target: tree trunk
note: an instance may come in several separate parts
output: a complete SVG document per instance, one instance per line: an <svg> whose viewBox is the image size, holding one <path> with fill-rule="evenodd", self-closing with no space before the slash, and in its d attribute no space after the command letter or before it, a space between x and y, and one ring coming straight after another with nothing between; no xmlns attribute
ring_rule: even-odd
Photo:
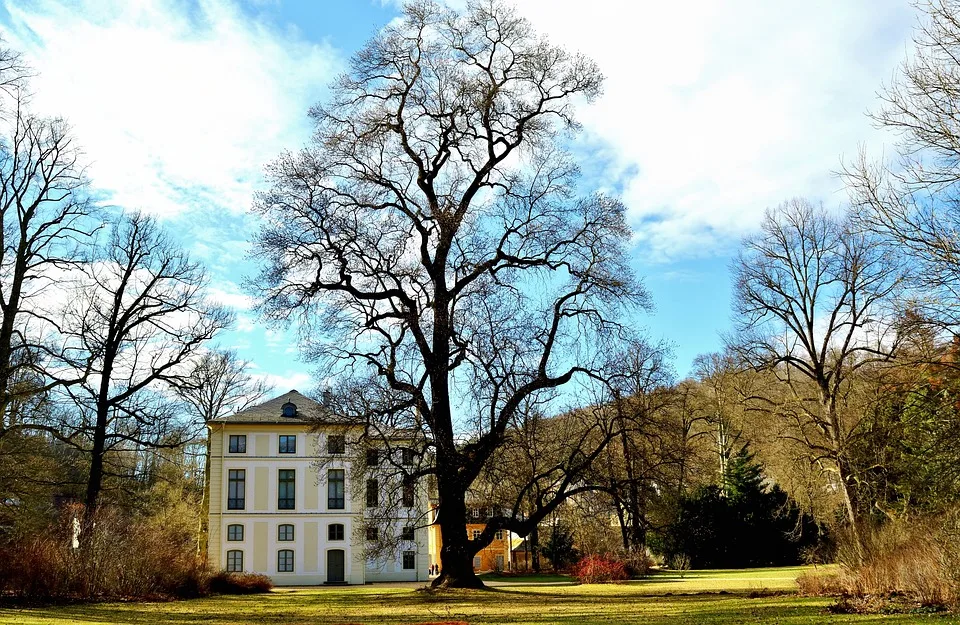
<svg viewBox="0 0 960 625"><path fill-rule="evenodd" d="M474 553L466 533L466 509L464 491L457 483L455 477L438 477L438 491L440 507L439 520L442 543L440 551L440 574L432 583L432 587L451 588L484 588L484 584L476 575L473 568L473 559Z"/></svg>
<svg viewBox="0 0 960 625"><path fill-rule="evenodd" d="M853 494L851 493L850 476L850 472L849 468L844 460L838 458L837 462L839 483L843 499L851 534L858 558L862 560L863 554L863 545L860 525Z"/></svg>
<svg viewBox="0 0 960 625"><path fill-rule="evenodd" d="M538 526L535 523L530 535L531 540L532 562L532 568L535 573L540 573L541 571L539 536Z"/></svg>
<svg viewBox="0 0 960 625"><path fill-rule="evenodd" d="M107 415L107 408L97 408L97 420L94 432L93 447L91 451L91 462L85 501L85 514L89 519L94 515L99 502L99 498L102 487L103 471L103 461L105 450Z"/></svg>

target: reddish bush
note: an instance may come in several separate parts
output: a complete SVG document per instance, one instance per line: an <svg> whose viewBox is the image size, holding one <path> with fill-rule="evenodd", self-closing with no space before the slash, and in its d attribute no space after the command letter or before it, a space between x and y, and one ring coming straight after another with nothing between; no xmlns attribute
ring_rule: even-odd
<svg viewBox="0 0 960 625"><path fill-rule="evenodd" d="M273 587L272 581L266 575L251 573L241 573L220 571L212 576L209 582L209 587L211 592L222 594L252 594L269 592Z"/></svg>
<svg viewBox="0 0 960 625"><path fill-rule="evenodd" d="M625 563L607 556L591 555L583 558L574 566L573 575L582 583L611 583L623 581L629 578Z"/></svg>

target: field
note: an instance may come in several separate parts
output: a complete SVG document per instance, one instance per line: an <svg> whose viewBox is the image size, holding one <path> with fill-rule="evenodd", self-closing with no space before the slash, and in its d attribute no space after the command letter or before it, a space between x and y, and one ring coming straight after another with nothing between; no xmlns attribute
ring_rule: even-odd
<svg viewBox="0 0 960 625"><path fill-rule="evenodd" d="M682 576L662 573L645 580L618 585L569 585L562 582L500 583L489 591L453 591L440 595L416 590L412 585L279 589L267 595L216 597L197 600L163 603L121 603L0 610L0 622L25 624L172 623L180 625L214 625L272 623L289 625L382 624L402 624L429 621L466 621L472 625L504 623L538 625L556 624L595 625L618 623L641 623L653 625L759 623L795 624L832 623L960 623L956 617L919 614L883 615L831 615L825 611L831 599L795 597L793 581L803 568L784 568L737 571L694 571Z"/></svg>

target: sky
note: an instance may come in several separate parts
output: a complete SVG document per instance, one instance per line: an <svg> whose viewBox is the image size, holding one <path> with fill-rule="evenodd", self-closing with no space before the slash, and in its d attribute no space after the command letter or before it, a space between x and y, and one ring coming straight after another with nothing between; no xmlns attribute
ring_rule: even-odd
<svg viewBox="0 0 960 625"><path fill-rule="evenodd" d="M671 343L678 375L686 376L696 355L722 349L721 335L731 328L729 265L742 238L758 229L764 210L799 195L839 210L847 200L837 170L862 149L877 159L889 154L894 138L875 131L865 113L878 105L877 93L909 52L909 38L918 18L907 0L812 0L790 3L765 0L689 0L685 2L634 0L517 0L516 8L555 43L593 57L606 77L603 97L577 111L584 128L574 147L584 172L583 185L621 195L634 230L631 261L653 296L656 309L642 319L651 338ZM0 0L0 31L9 45L22 51L35 72L33 106L41 113L66 117L85 153L93 186L106 204L155 213L193 256L209 266L212 296L237 310L237 324L219 343L235 350L280 391L314 388L310 365L299 360L294 331L268 327L257 319L240 282L257 271L246 251L257 224L248 212L255 191L263 187L263 167L285 149L297 149L310 139L309 107L325 98L326 88L365 41L399 14L401 4L387 0Z"/></svg>

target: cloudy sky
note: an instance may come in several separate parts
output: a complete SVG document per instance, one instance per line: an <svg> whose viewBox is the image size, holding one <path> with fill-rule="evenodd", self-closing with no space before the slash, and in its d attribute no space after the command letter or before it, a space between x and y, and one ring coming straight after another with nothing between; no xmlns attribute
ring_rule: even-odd
<svg viewBox="0 0 960 625"><path fill-rule="evenodd" d="M908 41L917 16L906 0L806 0L802 2L691 0L684 2L633 0L518 0L518 9L555 42L595 58L607 78L603 98L578 113L585 129L577 147L589 185L622 193L635 231L634 262L653 294L658 309L644 320L652 336L673 342L678 373L685 376L696 354L717 350L730 321L728 264L740 238L757 227L764 209L799 195L839 208L846 199L835 171L861 148L880 157L893 138L874 131L864 113L877 105L876 93L909 51ZM247 238L256 228L247 212L265 164L285 148L297 148L309 138L308 107L324 98L325 87L369 36L398 15L399 4L385 0L88 0L0 0L0 29L10 46L22 50L38 75L33 84L37 110L68 118L87 156L91 178L106 203L158 214L194 255L210 267L216 297L238 309L239 323L221 344L235 348L281 389L311 389L310 366L299 362L291 333L266 328L249 313L250 301L238 284L255 270L246 259Z"/></svg>

